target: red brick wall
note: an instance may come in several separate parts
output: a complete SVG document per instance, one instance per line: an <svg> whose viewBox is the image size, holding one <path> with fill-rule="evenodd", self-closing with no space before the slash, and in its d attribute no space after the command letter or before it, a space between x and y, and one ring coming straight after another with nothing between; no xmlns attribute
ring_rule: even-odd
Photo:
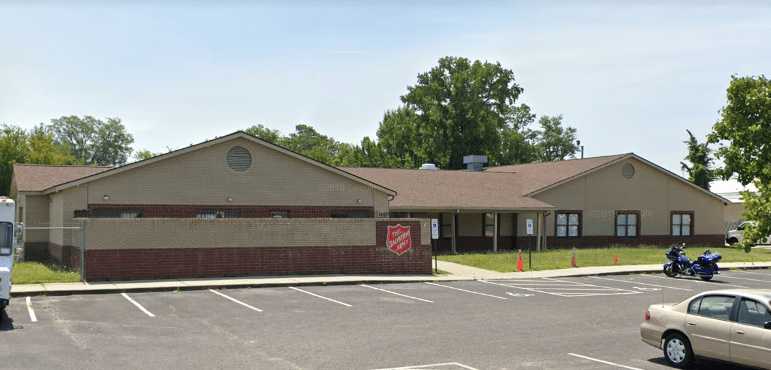
<svg viewBox="0 0 771 370"><path fill-rule="evenodd" d="M341 212L362 211L367 213L369 217L374 217L374 207L332 207L310 206L253 206L231 205L209 205L205 206L197 205L130 205L108 204L90 204L87 212L80 210L76 211L76 217L89 217L94 210L101 209L110 209L133 210L141 212L143 217L150 218L190 218L195 217L202 211L206 209L226 209L238 210L240 217L247 218L262 218L271 217L271 212L276 211L287 211L290 218L325 218L332 217L332 213Z"/></svg>
<svg viewBox="0 0 771 370"><path fill-rule="evenodd" d="M325 247L314 246L294 247L219 248L215 246L211 248L120 249L86 250L86 273L88 281L175 278L318 274L431 274L431 245L421 245L420 222L377 221L376 226L376 245L361 246ZM410 225L413 248L401 255L397 255L386 248L385 244L387 224Z"/></svg>

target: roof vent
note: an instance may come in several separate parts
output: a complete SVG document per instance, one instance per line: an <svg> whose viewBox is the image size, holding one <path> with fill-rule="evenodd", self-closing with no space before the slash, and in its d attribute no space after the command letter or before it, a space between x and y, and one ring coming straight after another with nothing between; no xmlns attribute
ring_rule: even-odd
<svg viewBox="0 0 771 370"><path fill-rule="evenodd" d="M227 152L226 161L228 166L232 169L236 171L241 172L246 171L250 167L252 162L252 158L250 152L246 149L240 146L234 146Z"/></svg>
<svg viewBox="0 0 771 370"><path fill-rule="evenodd" d="M466 164L466 169L470 171L482 171L486 163L487 165L487 157L484 155L467 155L463 157L463 162L465 166Z"/></svg>
<svg viewBox="0 0 771 370"><path fill-rule="evenodd" d="M420 167L419 169L422 170L426 170L435 171L439 169L434 163L423 163Z"/></svg>

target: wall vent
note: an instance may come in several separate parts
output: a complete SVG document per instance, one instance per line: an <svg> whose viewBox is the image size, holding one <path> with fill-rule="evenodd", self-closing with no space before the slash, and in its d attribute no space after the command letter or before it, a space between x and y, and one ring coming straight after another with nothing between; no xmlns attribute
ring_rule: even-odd
<svg viewBox="0 0 771 370"><path fill-rule="evenodd" d="M250 152L246 149L240 146L235 146L230 149L227 153L226 160L228 166L235 171L243 172L250 168L252 163L252 158Z"/></svg>

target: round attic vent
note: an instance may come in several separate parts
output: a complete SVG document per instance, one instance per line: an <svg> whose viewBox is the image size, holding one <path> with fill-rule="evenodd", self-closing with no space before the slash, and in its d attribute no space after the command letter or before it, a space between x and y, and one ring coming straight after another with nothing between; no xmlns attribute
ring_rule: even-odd
<svg viewBox="0 0 771 370"><path fill-rule="evenodd" d="M250 152L246 149L240 146L235 146L227 152L226 160L228 167L236 171L243 172L250 168L252 162L252 158Z"/></svg>
<svg viewBox="0 0 771 370"><path fill-rule="evenodd" d="M625 178L630 179L635 176L635 168L631 163L627 163L623 165L622 170L622 174Z"/></svg>

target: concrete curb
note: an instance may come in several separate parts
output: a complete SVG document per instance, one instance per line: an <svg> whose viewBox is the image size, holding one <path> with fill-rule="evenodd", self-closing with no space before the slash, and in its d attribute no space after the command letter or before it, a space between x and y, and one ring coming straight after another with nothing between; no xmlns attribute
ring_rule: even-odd
<svg viewBox="0 0 771 370"><path fill-rule="evenodd" d="M216 289L303 286L345 285L398 283L443 282L485 280L504 280L536 278L546 277L550 278L619 275L657 272L661 272L661 266L654 268L648 265L638 268L629 265L604 268L593 268L589 271L578 271L571 269L548 270L517 273L490 274L486 276L378 276L324 276L275 278L277 277L253 278L184 280L140 281L108 283L58 283L14 285L10 294L14 297L23 296L89 294L122 293L138 292ZM724 267L721 271L736 270L771 269L771 263L761 263Z"/></svg>

